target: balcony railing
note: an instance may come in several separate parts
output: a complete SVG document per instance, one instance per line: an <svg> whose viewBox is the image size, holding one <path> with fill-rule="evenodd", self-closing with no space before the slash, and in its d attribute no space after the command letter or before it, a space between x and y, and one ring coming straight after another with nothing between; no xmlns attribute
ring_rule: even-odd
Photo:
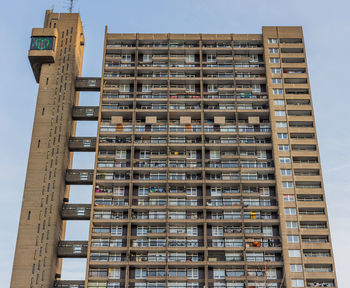
<svg viewBox="0 0 350 288"><path fill-rule="evenodd" d="M237 262L244 261L244 257L242 256L213 256L209 255L208 258L208 262Z"/></svg>
<svg viewBox="0 0 350 288"><path fill-rule="evenodd" d="M236 126L234 125L209 125L207 123L204 127L204 132L236 132Z"/></svg>
<svg viewBox="0 0 350 288"><path fill-rule="evenodd" d="M194 125L188 124L190 125L182 125L184 126L178 125L170 125L169 128L170 132L201 132L201 126L199 125Z"/></svg>
<svg viewBox="0 0 350 288"><path fill-rule="evenodd" d="M153 124L151 125L137 124L135 127L135 131L138 132L167 132L167 125L163 124L164 125L157 125Z"/></svg>
<svg viewBox="0 0 350 288"><path fill-rule="evenodd" d="M126 247L127 242L126 239L92 239L91 244L92 247ZM97 232L96 234L98 234Z"/></svg>
<svg viewBox="0 0 350 288"><path fill-rule="evenodd" d="M121 99L129 99L133 98L133 94L112 94L104 93L102 97L103 100L108 99L108 100Z"/></svg>
<svg viewBox="0 0 350 288"><path fill-rule="evenodd" d="M116 105L110 104L104 104L103 106L102 104L102 109L105 110L125 110L132 109L132 105L118 105L114 104Z"/></svg>
<svg viewBox="0 0 350 288"><path fill-rule="evenodd" d="M144 255L146 256L131 256L130 260L132 261L141 262L165 262L166 260L166 256L150 256Z"/></svg>
<svg viewBox="0 0 350 288"><path fill-rule="evenodd" d="M216 240L209 240L208 243L208 247L243 247L243 242L242 240L234 242L229 241L225 240L218 239Z"/></svg>
<svg viewBox="0 0 350 288"><path fill-rule="evenodd" d="M132 125L130 124L120 124L116 125L104 124L102 123L100 127L100 132L132 132Z"/></svg>
<svg viewBox="0 0 350 288"><path fill-rule="evenodd" d="M199 239L169 239L168 242L168 246L171 247L203 247L204 245L204 241Z"/></svg>
<svg viewBox="0 0 350 288"><path fill-rule="evenodd" d="M95 206L103 207L116 206L127 206L129 205L127 201L123 200L110 200L98 199L99 198L95 199Z"/></svg>

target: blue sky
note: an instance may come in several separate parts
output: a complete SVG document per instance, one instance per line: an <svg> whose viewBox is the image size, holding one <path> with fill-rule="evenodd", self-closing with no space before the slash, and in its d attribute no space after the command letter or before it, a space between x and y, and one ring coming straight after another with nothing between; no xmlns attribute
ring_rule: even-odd
<svg viewBox="0 0 350 288"><path fill-rule="evenodd" d="M110 32L134 32L224 33L261 33L261 26L303 25L317 128L335 256L339 287L345 288L350 281L348 262L350 251L347 238L350 237L350 196L350 178L347 173L350 169L350 138L348 125L350 118L348 92L345 87L348 80L350 59L348 56L350 24L350 1L302 0L287 1L283 0L174 0L145 0L123 1L118 0L88 1L80 0L76 6L79 10L84 24L86 42L83 75L88 76L99 76L101 72L101 64L103 45L104 27L108 24ZM32 27L42 27L45 10L55 5L55 11L61 12L66 10L65 0L55 1L46 0L26 1L20 0L3 3L0 12L0 28L1 44L0 63L1 95L0 134L2 138L0 142L0 180L1 186L0 199L2 206L0 218L1 230L0 247L2 256L0 260L0 287L9 287L20 210L37 92L37 88L27 57ZM77 271L85 268L85 261L73 260L65 260L62 277L66 279L81 279L84 274ZM68 224L67 239L73 240L86 239L88 232L88 224L80 222ZM91 190L83 187L73 187L71 202L89 202L91 195ZM93 156L77 154L74 159L74 168L89 168L93 166ZM78 124L78 135L96 135L96 124ZM93 105L98 103L97 94L82 94L80 105Z"/></svg>

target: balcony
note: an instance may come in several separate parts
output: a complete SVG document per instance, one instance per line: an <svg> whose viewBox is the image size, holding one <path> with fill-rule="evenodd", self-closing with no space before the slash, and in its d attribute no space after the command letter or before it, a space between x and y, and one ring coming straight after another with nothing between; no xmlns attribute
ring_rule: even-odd
<svg viewBox="0 0 350 288"><path fill-rule="evenodd" d="M202 126L193 124L189 124L187 125L170 125L169 127L169 131L172 132L201 132L201 127Z"/></svg>
<svg viewBox="0 0 350 288"><path fill-rule="evenodd" d="M329 279L323 279L309 280L308 278L307 282L307 286L305 287L336 287L333 279L327 280Z"/></svg>
<svg viewBox="0 0 350 288"><path fill-rule="evenodd" d="M95 152L96 146L96 138L94 137L71 137L69 140L69 151L74 152Z"/></svg>
<svg viewBox="0 0 350 288"><path fill-rule="evenodd" d="M155 103L151 104L145 103L147 104L143 103L137 105L136 109L141 110L167 110L168 108L167 104L165 103Z"/></svg>
<svg viewBox="0 0 350 288"><path fill-rule="evenodd" d="M260 124L256 125L239 125L239 132L244 133L254 133L258 132L267 133L271 132L271 129L269 124Z"/></svg>
<svg viewBox="0 0 350 288"><path fill-rule="evenodd" d="M74 108L73 106L72 116L73 120L78 121L97 121L98 119L99 111L99 107L89 106L75 106Z"/></svg>
<svg viewBox="0 0 350 288"><path fill-rule="evenodd" d="M148 256L147 254L145 255L132 255L130 261L137 262L165 262L166 260L166 256L164 255L152 256Z"/></svg>
<svg viewBox="0 0 350 288"><path fill-rule="evenodd" d="M170 99L199 99L201 98L200 93L194 92L188 92L184 93L174 93L170 94Z"/></svg>
<svg viewBox="0 0 350 288"><path fill-rule="evenodd" d="M102 122L100 126L100 132L104 134L106 133L115 132L120 132L118 133L125 132L132 132L132 124L129 122L123 122L125 123L114 125L116 124L111 124L108 122Z"/></svg>
<svg viewBox="0 0 350 288"><path fill-rule="evenodd" d="M60 241L58 245L57 252L57 256L60 258L86 258L87 256L88 241Z"/></svg>
<svg viewBox="0 0 350 288"><path fill-rule="evenodd" d="M125 207L129 205L127 201L124 199L115 200L109 199L101 199L97 198L95 201L95 206L98 207Z"/></svg>
<svg viewBox="0 0 350 288"><path fill-rule="evenodd" d="M226 125L228 124L223 125L219 125L205 124L204 128L204 132L208 133L212 133L219 132L224 133L222 132L229 133L236 132L236 126L234 123L231 125Z"/></svg>
<svg viewBox="0 0 350 288"><path fill-rule="evenodd" d="M76 91L100 91L101 85L101 78L99 77L77 77L75 83Z"/></svg>
<svg viewBox="0 0 350 288"><path fill-rule="evenodd" d="M104 104L106 105L102 105L102 110L129 110L133 108L132 105L133 104L128 105L112 104Z"/></svg>
<svg viewBox="0 0 350 288"><path fill-rule="evenodd" d="M92 185L93 183L94 170L92 169L77 169L73 170L67 170L65 179L67 185Z"/></svg>
<svg viewBox="0 0 350 288"><path fill-rule="evenodd" d="M85 286L85 281L65 280L56 280L53 287L56 288L84 288Z"/></svg>
<svg viewBox="0 0 350 288"><path fill-rule="evenodd" d="M177 238L175 239L169 238L168 242L169 248L185 248L192 247L193 249L197 247L204 247L204 241L201 239L189 239L191 238L184 239L186 238L178 239Z"/></svg>
<svg viewBox="0 0 350 288"><path fill-rule="evenodd" d="M244 261L244 259L243 255L238 256L234 256L216 255L208 255L208 262L211 264L215 264L212 262L240 262Z"/></svg>
<svg viewBox="0 0 350 288"><path fill-rule="evenodd" d="M62 208L62 219L65 220L90 220L91 205L89 204L64 204Z"/></svg>

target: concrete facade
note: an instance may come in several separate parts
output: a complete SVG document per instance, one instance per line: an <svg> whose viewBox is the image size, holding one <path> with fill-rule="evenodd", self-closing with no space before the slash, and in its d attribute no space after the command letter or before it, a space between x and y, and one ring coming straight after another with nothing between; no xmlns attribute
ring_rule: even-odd
<svg viewBox="0 0 350 288"><path fill-rule="evenodd" d="M33 29L33 36L51 36L56 38L55 49L48 51L30 51L29 56L34 74L40 83L11 287L194 287L276 288L287 287L337 287L309 81L302 27L262 27L262 34L116 34L105 31L105 37L102 74L100 78L80 78L84 40L79 14L59 14L47 11L44 29ZM61 281L61 260L65 257L87 257L86 281ZM65 221L90 219L90 232L88 241L64 241ZM69 185L93 185L92 205L69 204ZM95 170L71 170L73 151L95 151ZM97 138L74 137L76 121L97 121L98 125ZM99 107L78 107L78 91L101 91Z"/></svg>

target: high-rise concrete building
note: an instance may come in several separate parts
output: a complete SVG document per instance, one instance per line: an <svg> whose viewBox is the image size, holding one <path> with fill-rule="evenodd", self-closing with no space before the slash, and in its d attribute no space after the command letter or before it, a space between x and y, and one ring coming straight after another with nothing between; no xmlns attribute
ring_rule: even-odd
<svg viewBox="0 0 350 288"><path fill-rule="evenodd" d="M219 287L248 288L337 287L310 88L302 27L263 27L261 34L117 34L105 32L102 77L81 78L84 37L79 14L60 14L47 11L43 28L33 28L29 58L39 89L11 284L12 288L45 287L77 288L154 287ZM65 257L87 257L86 281L61 281L61 260ZM90 220L89 238L81 241L65 241L65 222L75 220ZM69 204L70 185L92 185L92 205ZM77 151L95 152L94 170L72 170L72 154ZM75 136L76 121L98 120L97 138ZM100 91L99 107L79 107L79 91Z"/></svg>

